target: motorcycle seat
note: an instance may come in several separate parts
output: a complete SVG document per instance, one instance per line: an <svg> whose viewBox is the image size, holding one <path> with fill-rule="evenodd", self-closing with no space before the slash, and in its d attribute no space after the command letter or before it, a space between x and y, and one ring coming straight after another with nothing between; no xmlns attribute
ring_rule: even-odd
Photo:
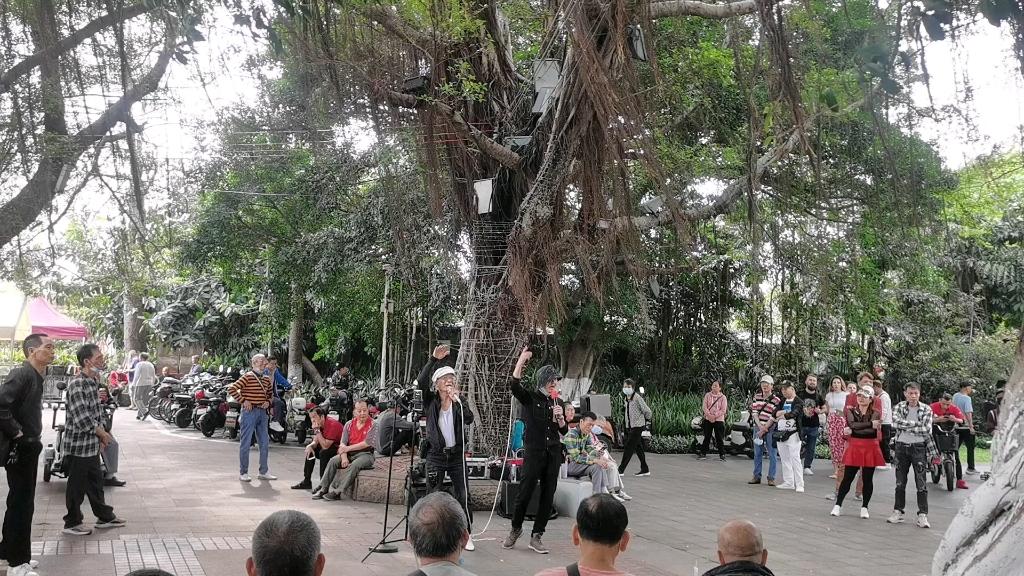
<svg viewBox="0 0 1024 576"><path fill-rule="evenodd" d="M175 400L183 401L187 401L192 399L192 396L188 394L175 394L174 397Z"/></svg>
<svg viewBox="0 0 1024 576"><path fill-rule="evenodd" d="M240 410L242 406L242 404L238 402L233 401L229 401L227 402L229 409Z"/></svg>
<svg viewBox="0 0 1024 576"><path fill-rule="evenodd" d="M209 399L203 398L204 399L200 399L197 401L200 406L209 406L211 402L210 401Z"/></svg>

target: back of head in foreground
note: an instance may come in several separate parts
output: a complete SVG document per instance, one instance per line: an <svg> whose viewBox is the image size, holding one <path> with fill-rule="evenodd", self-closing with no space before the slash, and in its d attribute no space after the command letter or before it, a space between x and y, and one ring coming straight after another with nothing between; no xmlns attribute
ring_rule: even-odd
<svg viewBox="0 0 1024 576"><path fill-rule="evenodd" d="M281 510L270 515L259 524L253 534L251 556L246 563L246 570L249 576L320 576L324 570L325 558L321 551L321 536L320 531L314 520L303 512L292 510Z"/></svg>
<svg viewBox="0 0 1024 576"><path fill-rule="evenodd" d="M410 512L408 521L409 529L409 538L414 554L421 565L447 561L458 565L461 552L469 538L466 517L458 501L446 492L435 492L420 498Z"/></svg>
<svg viewBox="0 0 1024 576"><path fill-rule="evenodd" d="M573 543L580 548L580 556L579 567L597 571L616 572L615 563L619 553L626 550L630 537L627 531L628 521L628 514L624 505L609 494L602 493L589 496L581 502L576 512L576 523L572 530ZM545 576L550 573L566 574L565 568L542 572Z"/></svg>
<svg viewBox="0 0 1024 576"><path fill-rule="evenodd" d="M772 572L766 567L768 552L764 547L761 531L751 522L743 519L736 519L728 522L721 528L718 534L718 557L721 565L707 572L703 576L772 576Z"/></svg>

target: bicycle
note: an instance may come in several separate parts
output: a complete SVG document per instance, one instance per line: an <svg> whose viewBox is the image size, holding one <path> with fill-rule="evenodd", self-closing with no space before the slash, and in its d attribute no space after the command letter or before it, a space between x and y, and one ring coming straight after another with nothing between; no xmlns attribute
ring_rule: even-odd
<svg viewBox="0 0 1024 576"><path fill-rule="evenodd" d="M948 491L954 491L956 479L955 470L955 456L958 449L959 431L968 429L969 427L957 426L951 429L936 427L933 434L941 457L939 462L930 464L931 477L934 484L939 484L944 474L946 479L946 487Z"/></svg>

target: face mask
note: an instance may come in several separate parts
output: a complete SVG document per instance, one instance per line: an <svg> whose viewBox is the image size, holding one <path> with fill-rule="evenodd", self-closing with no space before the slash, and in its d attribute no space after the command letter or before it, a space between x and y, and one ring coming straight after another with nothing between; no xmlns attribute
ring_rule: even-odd
<svg viewBox="0 0 1024 576"><path fill-rule="evenodd" d="M623 388L622 390L625 395L628 396L629 396L633 394L633 389L631 388Z"/></svg>
<svg viewBox="0 0 1024 576"><path fill-rule="evenodd" d="M603 433L603 429L599 426L595 425L592 429L592 433L595 435L599 435Z"/></svg>

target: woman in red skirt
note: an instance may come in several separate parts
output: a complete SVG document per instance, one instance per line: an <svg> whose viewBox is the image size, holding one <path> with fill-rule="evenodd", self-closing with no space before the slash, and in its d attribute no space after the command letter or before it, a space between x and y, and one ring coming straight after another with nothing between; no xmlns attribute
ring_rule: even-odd
<svg viewBox="0 0 1024 576"><path fill-rule="evenodd" d="M884 459L881 452L879 442L881 426L881 412L874 407L874 389L866 385L857 391L856 406L845 408L846 426L844 432L849 438L849 443L843 456L844 472L837 496L836 503L831 512L831 516L840 516L842 512L842 504L860 470L864 484L862 505L859 518L865 519L869 518L868 507L873 491L873 476L876 466L884 466Z"/></svg>
<svg viewBox="0 0 1024 576"><path fill-rule="evenodd" d="M830 451L835 473L830 478L835 478L835 485L834 492L827 498L831 500L836 499L844 470L843 459L847 441L843 433L846 426L845 411L847 392L843 378L835 375L831 381L830 390L826 395L826 399L829 409L827 424Z"/></svg>

